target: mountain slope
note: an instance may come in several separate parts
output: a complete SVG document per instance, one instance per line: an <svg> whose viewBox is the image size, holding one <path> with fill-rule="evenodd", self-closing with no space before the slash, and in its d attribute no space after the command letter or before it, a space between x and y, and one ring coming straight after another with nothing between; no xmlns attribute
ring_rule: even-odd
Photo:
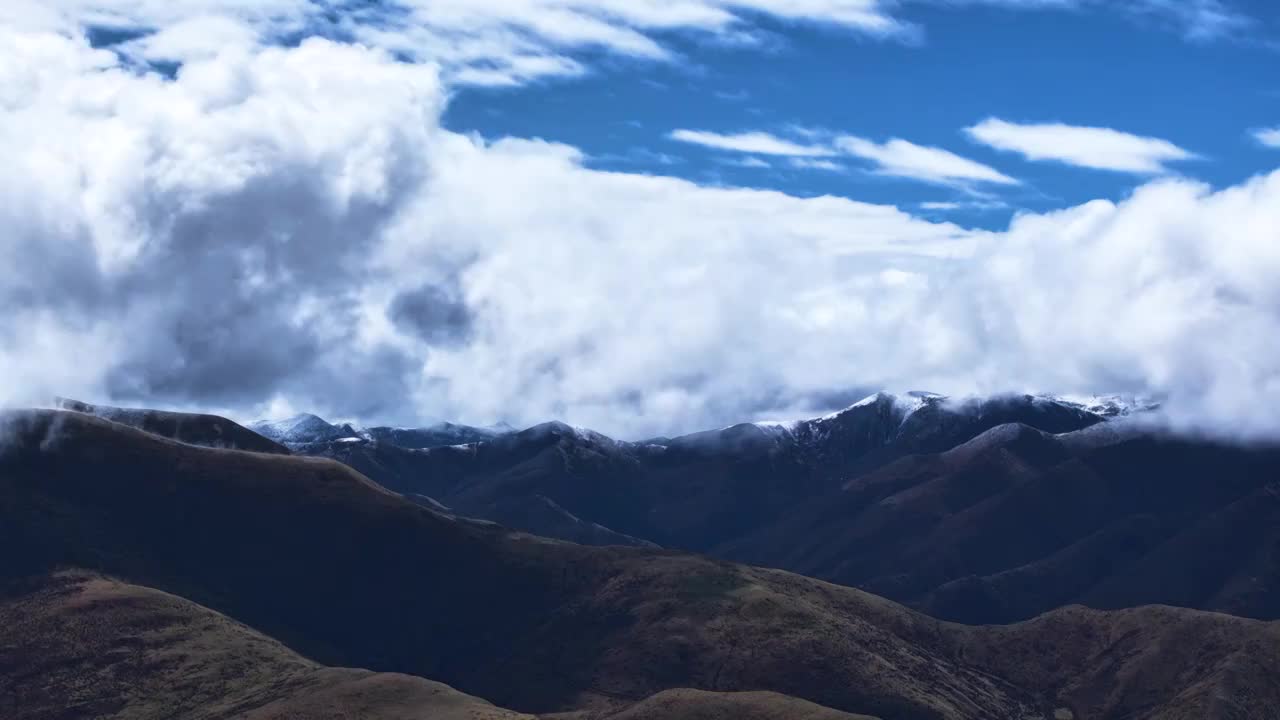
<svg viewBox="0 0 1280 720"><path fill-rule="evenodd" d="M995 630L944 624L865 593L775 571L751 569L669 552L580 546L530 537L441 515L413 505L332 461L194 448L74 413L35 412L6 416L10 440L0 452L0 567L7 578L44 573L54 566L84 566L179 595L235 618L322 663L429 677L501 705L529 712L617 710L668 689L774 691L844 711L905 720L1026 718L1064 706L1087 708L1094 694L1116 699L1097 719L1171 720L1192 709L1208 720L1242 717L1183 694L1190 688L1207 688L1207 699L1241 686L1240 710L1263 718L1280 696L1256 665L1238 662L1241 652L1255 653L1265 663L1275 650L1274 625L1183 610L1145 609L1122 614L1062 611L1034 623ZM1081 638L1127 637L1126 623L1143 628L1145 648L1183 642L1185 653L1118 653L1106 674L1088 664L1097 654ZM1034 668L1010 659L1033 650L1044 657Z"/></svg>
<svg viewBox="0 0 1280 720"><path fill-rule="evenodd" d="M166 593L79 572L65 572L6 587L0 606L0 714L11 720L71 717L164 718L334 718L368 717L389 718L431 717L476 720L516 720L517 716L423 678L323 667L302 658L279 643L217 613Z"/></svg>
<svg viewBox="0 0 1280 720"><path fill-rule="evenodd" d="M815 499L776 524L716 550L731 559L776 566L876 592L944 618L974 623L1018 621L1073 602L1110 609L1157 603L1217 610L1266 619L1280 618L1280 510L1276 470L1280 465L1280 449L1239 447L1198 440L1119 431L1052 436L1022 425L1008 424L942 454L910 456L852 480L837 492Z"/></svg>
<svg viewBox="0 0 1280 720"><path fill-rule="evenodd" d="M396 492L429 497L465 515L509 523L523 530L562 537L554 526L529 522L509 507L533 508L542 497L576 517L621 534L670 547L707 551L779 519L795 505L831 490L849 477L911 453L942 451L1005 422L1024 422L1054 433L1102 423L1102 418L1071 404L1024 395L969 401L953 401L920 392L906 396L876 395L828 417L783 424L747 424L676 438L629 444L560 423L549 423L477 443L405 453L384 442L354 449L346 439L295 447L301 452L340 459Z"/></svg>
<svg viewBox="0 0 1280 720"><path fill-rule="evenodd" d="M267 438L226 418L214 415L170 412L145 409L131 409L94 405L64 398L56 398L55 405L60 409L88 414L192 445L277 454L290 454L287 448Z"/></svg>
<svg viewBox="0 0 1280 720"><path fill-rule="evenodd" d="M533 716L505 710L436 682L406 675L324 667L302 658L279 643L217 613L170 594L82 572L66 571L7 585L0 596L0 716L13 720L76 716L163 720L178 717L194 720L235 717L250 720L341 720L360 717L381 720L534 720ZM617 717L656 720L692 720L721 718L855 720L859 718L773 693L709 693L673 689L626 708Z"/></svg>

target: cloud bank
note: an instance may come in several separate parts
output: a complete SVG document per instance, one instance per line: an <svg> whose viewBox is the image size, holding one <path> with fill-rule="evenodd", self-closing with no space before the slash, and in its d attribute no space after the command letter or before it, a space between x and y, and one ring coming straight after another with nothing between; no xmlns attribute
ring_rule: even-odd
<svg viewBox="0 0 1280 720"><path fill-rule="evenodd" d="M880 387L959 393L1017 390L1167 393L1174 420L1253 434L1280 433L1280 285L1280 171L1218 192L1184 180L1153 181L1122 203L1097 202L1051 214L1018 216L1006 233L987 233L925 220L898 209L830 197L803 199L769 191L706 187L671 178L590 170L573 147L512 138L489 143L439 126L447 92L434 65L397 62L385 52L314 38L287 49L232 42L195 53L172 78L143 72L74 34L0 29L0 150L10 162L0 181L0 302L0 371L7 377L0 403L42 403L57 393L99 400L225 409L244 416L290 408L375 420L533 423L553 417L632 437L829 408L835 394Z"/></svg>

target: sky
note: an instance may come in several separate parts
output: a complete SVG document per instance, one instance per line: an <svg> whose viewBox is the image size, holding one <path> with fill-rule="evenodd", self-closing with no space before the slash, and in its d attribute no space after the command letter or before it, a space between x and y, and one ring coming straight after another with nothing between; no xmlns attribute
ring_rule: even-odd
<svg viewBox="0 0 1280 720"><path fill-rule="evenodd" d="M1270 439L1280 428L1280 172L1280 6L1269 0L11 0L0 7L0 248L0 404L40 406L60 394L98 402L213 410L247 420L306 411L369 423L533 423L555 418L629 438L828 412L874 391L1129 393L1164 397L1169 421L1182 428Z"/></svg>

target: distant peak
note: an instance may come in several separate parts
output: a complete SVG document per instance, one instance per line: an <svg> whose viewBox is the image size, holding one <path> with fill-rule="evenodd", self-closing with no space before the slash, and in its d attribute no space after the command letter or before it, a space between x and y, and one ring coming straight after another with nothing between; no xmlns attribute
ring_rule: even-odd
<svg viewBox="0 0 1280 720"><path fill-rule="evenodd" d="M908 415L927 405L946 400L947 396L933 392L916 390L898 394L881 391L867 397L842 410L831 413L818 420L832 420L857 409L880 405L893 406L902 410Z"/></svg>

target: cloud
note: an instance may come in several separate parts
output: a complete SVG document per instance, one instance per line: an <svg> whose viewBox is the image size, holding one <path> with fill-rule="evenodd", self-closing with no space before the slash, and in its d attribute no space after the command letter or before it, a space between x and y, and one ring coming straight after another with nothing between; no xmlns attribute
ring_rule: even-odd
<svg viewBox="0 0 1280 720"><path fill-rule="evenodd" d="M901 139L891 139L882 145L859 137L845 136L834 141L837 147L850 155L872 161L880 174L946 185L963 185L975 183L989 183L1003 185L1018 185L1019 181L988 166L939 148L921 146Z"/></svg>
<svg viewBox="0 0 1280 720"><path fill-rule="evenodd" d="M840 164L831 160L797 157L789 159L788 164L794 168L804 170L816 170L828 172L844 172L848 169Z"/></svg>
<svg viewBox="0 0 1280 720"><path fill-rule="evenodd" d="M251 36L267 44L289 44L310 36L358 42L415 62L437 64L449 85L512 86L558 77L574 77L591 71L584 58L599 54L641 62L677 63L685 60L669 41L676 33L725 46L760 48L761 20L826 27L871 38L914 40L922 30L897 14L906 3L896 0L511 0L502 2L469 0L386 0L377 3L348 0L7 0L0 4L0 23L23 28L75 32L88 26L133 39L120 48L138 61L180 61L218 46L227 27L210 24L216 16L253 28ZM1256 21L1218 0L947 0L948 4L1031 10L1090 9L1122 13L1168 26L1197 41L1233 37L1256 25ZM916 4L939 3L945 0L911 0Z"/></svg>
<svg viewBox="0 0 1280 720"><path fill-rule="evenodd" d="M720 158L719 161L723 164L739 167L753 169L768 169L773 167L768 161L761 158L753 156L746 156L740 157Z"/></svg>
<svg viewBox="0 0 1280 720"><path fill-rule="evenodd" d="M208 48L217 38L189 31L194 18L221 16L254 28L255 33L272 44L309 36L356 41L416 62L438 64L450 84L515 85L546 78L580 75L588 70L576 56L593 51L644 62L673 62L679 55L662 41L672 33L691 34L730 44L752 36L761 17L795 23L809 23L877 37L893 37L909 31L880 0L638 0L521 0L517 2L477 2L473 0L392 0L376 3L300 0L8 0L0 8L0 22L28 29L72 31L84 27L106 28L123 35L140 35L125 49L141 60ZM188 31L167 33L175 25L187 25Z"/></svg>
<svg viewBox="0 0 1280 720"><path fill-rule="evenodd" d="M765 132L749 132L729 135L700 130L678 129L667 135L672 140L718 150L752 154L797 157L829 157L837 153L830 148L818 145L806 145L787 140Z"/></svg>
<svg viewBox="0 0 1280 720"><path fill-rule="evenodd" d="M738 188L707 187L674 178L592 170L584 153L564 145L512 137L490 142L440 127L447 94L433 67L405 63L377 50L312 38L292 48L233 48L189 62L173 77L142 73L72 34L1 31L0 78L0 147L10 170L0 177L0 366L3 403L41 403L57 393L106 401L201 407L247 416L282 406L371 420L530 423L556 417L626 436L651 435L808 411L815 399L853 388L929 389L950 393L1010 390L1125 391L1167 395L1174 423L1256 435L1280 433L1274 408L1280 400L1280 248L1280 172L1218 191L1178 178L1150 182L1120 203L1099 201L1053 213L1019 215L1006 232L986 232L925 220L890 206Z"/></svg>
<svg viewBox="0 0 1280 720"><path fill-rule="evenodd" d="M989 118L964 131L975 141L1000 150L1016 152L1033 161L1049 160L1080 167L1138 174L1160 174L1169 172L1168 163L1198 159L1196 155L1166 140L1135 135L1108 128L1077 126L1061 124L1017 124L994 118Z"/></svg>
<svg viewBox="0 0 1280 720"><path fill-rule="evenodd" d="M979 211L988 211L1009 208L1008 204L998 200L966 200L962 201L928 201L919 203L919 209L927 211L960 211L964 210Z"/></svg>
<svg viewBox="0 0 1280 720"><path fill-rule="evenodd" d="M682 129L673 131L668 135L670 139L726 152L787 157L789 166L797 169L842 172L848 168L832 159L839 156L849 156L871 161L879 174L951 186L965 186L981 183L1016 185L1020 182L990 167L939 148L921 146L901 139L893 139L883 144L852 136L835 136L829 132L793 126L790 133L804 138L806 142L799 142L761 131L725 135L709 131Z"/></svg>
<svg viewBox="0 0 1280 720"><path fill-rule="evenodd" d="M1148 17L1171 24L1189 39L1195 41L1206 42L1240 35L1256 24L1255 19L1220 0L1136 0L1126 9L1141 17Z"/></svg>
<svg viewBox="0 0 1280 720"><path fill-rule="evenodd" d="M1272 148L1280 148L1280 127L1268 129L1260 129L1253 132L1252 134L1255 140L1264 146Z"/></svg>

